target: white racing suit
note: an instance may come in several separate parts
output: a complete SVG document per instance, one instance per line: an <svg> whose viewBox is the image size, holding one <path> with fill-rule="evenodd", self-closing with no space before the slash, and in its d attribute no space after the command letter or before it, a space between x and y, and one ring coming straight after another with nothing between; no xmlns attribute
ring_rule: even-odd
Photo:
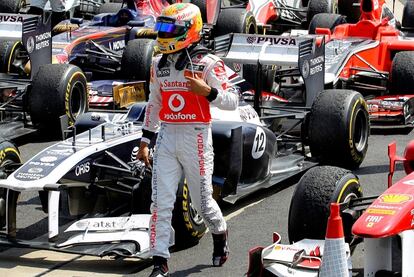
<svg viewBox="0 0 414 277"><path fill-rule="evenodd" d="M189 189L191 198L197 210L203 217L207 225L213 234L222 234L228 229L220 209L212 196L212 177L214 156L212 142L210 104L223 109L232 110L237 109L239 96L230 89L223 62L215 56L199 54L192 58L192 64L188 63L183 71L175 69L175 63L179 54L169 55L166 65L159 69L160 56L153 59L151 71L150 94L144 121L144 130L143 141L150 142L146 133L152 133L157 131L160 125L153 162L152 197L150 231L150 246L152 255L167 258L171 257L169 252L172 211L174 206L178 185L184 173ZM213 90L208 97L196 95L189 90L189 82L184 76L193 76L198 73Z"/></svg>

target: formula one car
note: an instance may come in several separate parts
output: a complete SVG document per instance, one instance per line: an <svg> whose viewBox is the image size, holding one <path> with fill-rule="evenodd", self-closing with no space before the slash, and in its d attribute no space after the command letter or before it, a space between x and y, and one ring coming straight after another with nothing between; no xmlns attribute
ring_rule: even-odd
<svg viewBox="0 0 414 277"><path fill-rule="evenodd" d="M254 0L233 0L229 2L231 6L243 6L254 15L260 33L268 33L279 34L290 29L307 27L314 15L321 13L338 13L347 16L348 22L359 18L359 9L354 4L355 0L332 0L302 0L298 1L290 0L262 0L258 1Z"/></svg>
<svg viewBox="0 0 414 277"><path fill-rule="evenodd" d="M154 53L154 39L157 33L153 31L156 18L169 3L165 1L148 0L144 1L139 0L127 0L122 3L107 3L101 6L101 11L106 11L95 16L89 21L84 21L80 19L74 19L62 22L55 29L61 29L61 33L53 37L53 63L69 63L79 66L92 81L102 80L90 84L92 95L90 102L91 107L102 107L127 106L113 101L124 97L117 97L116 89L120 84L120 80L133 82L122 88L133 87L128 103L137 101L148 96L149 91L148 84L143 85L136 81L149 81L149 70L152 57ZM253 33L257 30L254 19L248 12L240 8L220 9L220 1L195 1L201 10L205 11L207 19L203 32L203 44L210 48L214 37L232 32ZM145 95L141 94L144 89ZM232 20L231 25L228 19Z"/></svg>
<svg viewBox="0 0 414 277"><path fill-rule="evenodd" d="M141 127L146 103L136 103L126 114L112 113L85 113L79 116L75 124L73 137L57 143L42 151L12 173L16 160L6 162L1 175L8 178L0 181L0 187L4 188L0 201L1 218L6 219L0 243L11 246L43 248L61 251L103 256L107 255L145 257L149 243L147 231L149 224L150 175L135 158L138 144L142 134ZM255 109L241 98L237 111L223 111L213 107L211 111L215 160L213 179L215 196L231 203L257 190L278 184L285 179L308 170L319 162L357 167L363 160L368 144L368 113L362 96L355 91L323 91L323 43L318 46L314 39L279 37L273 39L287 39L291 43L282 47L286 50L284 63L292 67L289 72L283 72L290 77L300 75L305 81L305 87L291 87L286 89L300 91L305 101L285 103L276 107L256 106L264 116L260 119ZM51 242L41 244L31 241L21 241L16 234L16 208L18 195L27 191L39 191L44 209L49 215L48 237ZM206 229L203 222L191 206L184 180L178 193L182 201L178 201L177 217L174 221L177 243L197 242ZM239 34L232 37L233 41L226 56L230 60L236 55L239 62L258 63L257 56L261 53L261 62L266 64L274 61L274 56L265 55L260 48L253 48L250 57L237 56L239 42L264 37ZM64 191L68 191L61 198L68 199L69 214L83 218L60 231L58 217L61 213L59 199ZM242 79L227 67L227 73L232 81L229 85L235 90L242 89ZM267 47L273 53L280 50L279 44ZM328 135L322 131L334 127L335 133ZM300 65L310 65L297 67L297 58Z"/></svg>
<svg viewBox="0 0 414 277"><path fill-rule="evenodd" d="M414 179L413 169L414 151L414 140L406 145L404 157L397 156L395 142L388 145L388 153L390 161L388 180L388 187L380 196L363 197L358 177L346 170L335 167L314 167L304 174L299 182L292 198L289 214L289 240L294 243L291 249L301 250L306 249L302 256L308 255L312 249L324 239L330 203L335 202L340 203L344 225L345 239L349 244L351 250L360 242L364 241L364 276L412 276L414 272L412 264L413 226L414 193L413 189ZM262 254L262 263L255 264L260 268L250 272L259 272L261 265L265 265L265 272L273 276L277 270L287 266L274 259L275 255L270 255L272 247L268 247ZM393 184L392 178L398 161L402 162L407 176ZM304 267L296 267L296 272L304 271ZM316 276L318 267L314 267L312 276ZM280 275L275 276L294 276L288 274ZM302 241L312 241L306 245Z"/></svg>
<svg viewBox="0 0 414 277"><path fill-rule="evenodd" d="M413 18L414 12L414 4L410 1L405 3L401 26L395 19L391 9L387 7L384 0L361 0L361 18L356 24L340 24L339 15L320 14L315 16L310 24L309 32L326 36L326 87L345 88L354 89L360 92L366 97L369 108L371 123L384 125L388 124L413 126L414 118L414 103L413 94L414 77L412 73L412 65L414 61L414 42L411 37L411 33L414 26Z"/></svg>
<svg viewBox="0 0 414 277"><path fill-rule="evenodd" d="M59 131L60 127L59 117L66 114L70 120L74 121L77 115L87 111L88 107L87 99L87 83L86 78L82 71L76 66L67 64L51 64L51 43L50 20L42 20L39 16L27 15L18 15L0 14L0 62L0 136L10 139L35 131L39 128L46 129L50 132Z"/></svg>

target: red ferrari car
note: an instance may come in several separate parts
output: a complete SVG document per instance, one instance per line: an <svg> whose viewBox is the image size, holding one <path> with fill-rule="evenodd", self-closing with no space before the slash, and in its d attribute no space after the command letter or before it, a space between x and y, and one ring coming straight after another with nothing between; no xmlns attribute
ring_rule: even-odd
<svg viewBox="0 0 414 277"><path fill-rule="evenodd" d="M387 123L407 125L412 125L414 120L414 41L412 37L414 26L414 1L407 1L405 5L401 24L396 20L390 8L385 4L385 0L360 0L360 6L361 16L358 22L353 24L341 24L340 16L332 14L317 14L310 23L309 32L325 36L326 44L325 61L326 65L325 84L330 87L353 89L362 93L367 100L372 124Z"/></svg>

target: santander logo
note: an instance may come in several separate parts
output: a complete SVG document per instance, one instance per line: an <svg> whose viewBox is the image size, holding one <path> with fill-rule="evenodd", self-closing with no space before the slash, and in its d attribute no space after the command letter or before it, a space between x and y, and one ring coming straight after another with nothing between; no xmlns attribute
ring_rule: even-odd
<svg viewBox="0 0 414 277"><path fill-rule="evenodd" d="M172 94L168 101L168 105L170 109L174 112L178 112L182 110L183 109L185 105L185 101L183 97L184 96L182 96L178 94Z"/></svg>

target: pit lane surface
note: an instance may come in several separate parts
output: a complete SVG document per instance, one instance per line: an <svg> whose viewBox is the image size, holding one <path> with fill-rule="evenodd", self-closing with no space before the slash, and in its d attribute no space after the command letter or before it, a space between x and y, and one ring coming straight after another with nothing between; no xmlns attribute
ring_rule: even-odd
<svg viewBox="0 0 414 277"><path fill-rule="evenodd" d="M212 268L211 263L212 243L211 234L207 233L196 246L173 253L169 263L172 276L242 276L246 273L248 266L247 252L250 248L260 245L265 246L270 244L273 230L282 234L283 243L287 243L287 222L290 199L294 190L295 179L280 186L256 193L232 206L228 205L222 206L229 228L231 256L223 268ZM78 255L65 254L48 251L40 251L25 249L1 249L0 258L0 276L145 276L149 275L151 268L148 263L132 259L120 260L103 259ZM380 193L386 188L388 168L387 145L393 140L397 141L398 153L402 153L407 142L413 138L414 131L407 135L396 132L382 131L374 134L370 137L368 154L360 169L355 172L360 178L365 195L376 195ZM37 194L25 195L20 199L19 220L23 235L27 238L32 238L45 235L37 231L41 225L44 229L46 223ZM51 144L51 142L22 142L20 148L24 161L42 149ZM357 273L362 272L363 250L363 245L359 245L353 257L353 265ZM404 176L402 166L398 166L395 180Z"/></svg>

